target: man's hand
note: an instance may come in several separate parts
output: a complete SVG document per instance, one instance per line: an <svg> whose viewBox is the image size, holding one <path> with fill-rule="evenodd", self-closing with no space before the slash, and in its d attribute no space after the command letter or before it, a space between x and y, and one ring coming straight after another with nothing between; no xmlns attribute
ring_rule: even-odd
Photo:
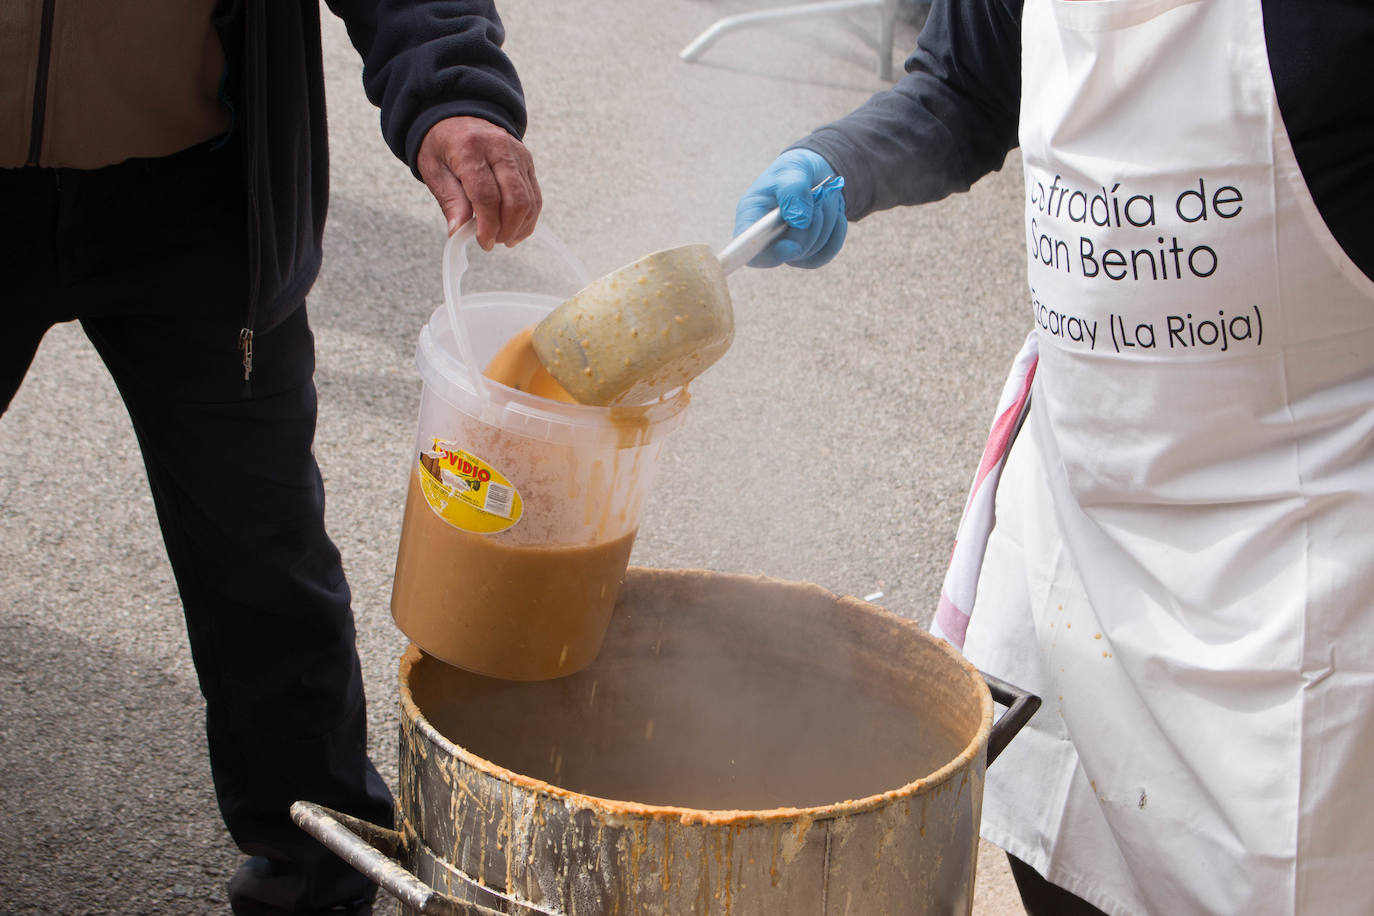
<svg viewBox="0 0 1374 916"><path fill-rule="evenodd" d="M532 234L543 203L530 152L520 141L505 130L485 120L467 116L442 119L428 131L419 149L417 169L443 210L450 234L475 215L477 226L476 242L485 250L490 250L498 243L513 245Z"/></svg>

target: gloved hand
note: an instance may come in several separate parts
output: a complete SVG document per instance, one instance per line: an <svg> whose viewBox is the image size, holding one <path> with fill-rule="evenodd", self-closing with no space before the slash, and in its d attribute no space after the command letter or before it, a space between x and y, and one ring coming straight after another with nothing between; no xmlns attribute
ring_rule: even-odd
<svg viewBox="0 0 1374 916"><path fill-rule="evenodd" d="M805 149L791 149L781 154L767 170L760 175L743 195L737 205L734 230L737 235L776 207L780 207L785 221L790 227L784 235L752 260L750 266L763 268L785 263L804 268L817 268L831 260L842 246L847 230L842 181L813 194L812 188L835 172L820 154Z"/></svg>

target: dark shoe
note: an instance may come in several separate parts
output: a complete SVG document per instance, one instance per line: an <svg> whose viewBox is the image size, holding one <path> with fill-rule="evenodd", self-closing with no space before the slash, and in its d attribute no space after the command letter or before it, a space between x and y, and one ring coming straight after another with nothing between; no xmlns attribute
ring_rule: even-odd
<svg viewBox="0 0 1374 916"><path fill-rule="evenodd" d="M373 900L369 897L356 898L348 902L322 907L303 907L302 902L307 897L306 882L303 872L286 864L275 863L263 856L255 856L243 861L228 883L228 893L232 912L237 916L364 916L373 916Z"/></svg>

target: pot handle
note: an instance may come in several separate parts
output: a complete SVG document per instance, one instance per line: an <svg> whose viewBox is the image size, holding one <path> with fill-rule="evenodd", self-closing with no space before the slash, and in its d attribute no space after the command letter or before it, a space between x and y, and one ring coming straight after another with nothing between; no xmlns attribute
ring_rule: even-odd
<svg viewBox="0 0 1374 916"><path fill-rule="evenodd" d="M994 722L988 739L986 765L990 766L1041 705L1041 698L1037 696L980 671L995 702L1008 707L1007 711Z"/></svg>
<svg viewBox="0 0 1374 916"><path fill-rule="evenodd" d="M439 892L416 877L398 861L404 847L404 838L400 833L310 802L296 801L289 811L296 824L361 873L379 885L408 908L425 916L502 916L495 911L477 904L463 902Z"/></svg>

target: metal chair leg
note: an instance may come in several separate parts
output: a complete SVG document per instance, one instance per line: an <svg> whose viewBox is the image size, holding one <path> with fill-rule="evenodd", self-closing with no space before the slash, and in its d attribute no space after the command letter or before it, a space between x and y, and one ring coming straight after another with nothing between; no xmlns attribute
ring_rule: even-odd
<svg viewBox="0 0 1374 916"><path fill-rule="evenodd" d="M727 34L743 29L773 22L839 14L866 9L879 10L879 23L877 35L878 74L881 79L890 80L892 72L891 58L893 47L893 20L895 16L895 0L822 0L818 2L743 13L719 19L680 52L680 59L689 62L695 61L710 47Z"/></svg>

